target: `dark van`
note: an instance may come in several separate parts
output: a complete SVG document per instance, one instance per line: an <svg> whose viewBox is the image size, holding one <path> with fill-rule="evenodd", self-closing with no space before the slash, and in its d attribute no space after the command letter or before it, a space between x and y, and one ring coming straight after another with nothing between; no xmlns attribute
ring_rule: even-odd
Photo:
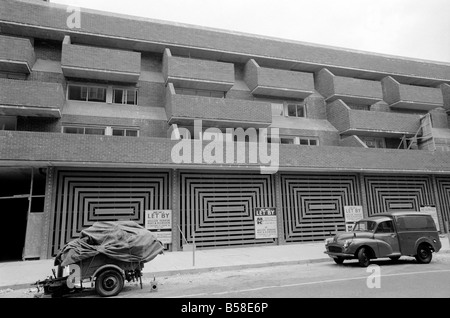
<svg viewBox="0 0 450 318"><path fill-rule="evenodd" d="M342 264L346 259L358 259L360 266L367 267L370 263L370 259L383 258L389 258L393 260L397 260L402 256L414 256L419 263L428 263L432 261L432 252L438 252L441 248L441 244L434 220L429 214L417 212L391 212L379 214L368 218L362 219L355 223L352 232L338 233L333 238L329 238L325 240L326 253L338 264Z"/></svg>

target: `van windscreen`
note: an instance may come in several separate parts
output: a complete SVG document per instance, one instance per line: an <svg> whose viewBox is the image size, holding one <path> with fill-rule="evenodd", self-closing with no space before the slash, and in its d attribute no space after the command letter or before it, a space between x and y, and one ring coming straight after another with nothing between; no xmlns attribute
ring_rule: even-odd
<svg viewBox="0 0 450 318"><path fill-rule="evenodd" d="M433 219L429 216L399 216L395 219L397 220L398 230L401 231L436 231L436 228Z"/></svg>

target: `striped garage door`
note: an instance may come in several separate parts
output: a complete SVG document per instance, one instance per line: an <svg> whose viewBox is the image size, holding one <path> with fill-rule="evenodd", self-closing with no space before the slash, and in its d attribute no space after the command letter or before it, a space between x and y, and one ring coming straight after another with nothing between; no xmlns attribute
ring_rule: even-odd
<svg viewBox="0 0 450 318"><path fill-rule="evenodd" d="M275 239L255 239L254 210L258 207L275 207L273 183L271 175L240 173L230 173L204 172L200 173L192 172L180 172L180 224L182 233L179 244L183 245L185 240L192 244L194 233L196 246L202 248L228 246L236 246L260 244L273 244Z"/></svg>
<svg viewBox="0 0 450 318"><path fill-rule="evenodd" d="M170 209L170 197L169 172L165 171L157 172L139 171L106 170L100 171L57 170L54 212L52 216L53 233L51 238L52 250L54 256L60 248L69 241L79 237L79 233L85 228L90 226L97 221L133 220L144 226L145 209Z"/></svg>
<svg viewBox="0 0 450 318"><path fill-rule="evenodd" d="M431 178L427 176L388 176L366 175L364 177L365 189L367 198L368 214L373 215L378 213L394 211L420 211L421 205L435 205L434 194L432 190Z"/></svg>
<svg viewBox="0 0 450 318"><path fill-rule="evenodd" d="M356 175L345 175L281 174L281 187L283 216L284 238L287 242L295 242L318 241L330 236L335 230L335 225L339 231L345 231L344 206L350 206L361 205L361 200L359 190L359 183Z"/></svg>

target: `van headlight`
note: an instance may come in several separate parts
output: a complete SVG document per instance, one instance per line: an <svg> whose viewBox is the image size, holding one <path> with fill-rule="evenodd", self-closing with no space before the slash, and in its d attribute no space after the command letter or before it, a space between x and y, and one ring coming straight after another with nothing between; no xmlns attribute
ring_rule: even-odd
<svg viewBox="0 0 450 318"><path fill-rule="evenodd" d="M327 244L332 243L333 239L334 238L326 238L324 242L325 242L325 245L329 245Z"/></svg>
<svg viewBox="0 0 450 318"><path fill-rule="evenodd" d="M345 247L343 248L348 248L352 242L352 240L347 240L345 241L343 246Z"/></svg>

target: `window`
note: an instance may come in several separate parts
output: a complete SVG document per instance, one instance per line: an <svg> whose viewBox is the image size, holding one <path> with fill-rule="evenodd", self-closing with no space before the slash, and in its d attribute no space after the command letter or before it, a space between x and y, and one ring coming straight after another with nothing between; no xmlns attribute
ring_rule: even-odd
<svg viewBox="0 0 450 318"><path fill-rule="evenodd" d="M198 89L178 88L176 88L176 89L176 94L187 95L191 95L208 97L219 98L225 98L225 92L221 91L200 90Z"/></svg>
<svg viewBox="0 0 450 318"><path fill-rule="evenodd" d="M394 231L393 222L391 221L385 221L380 223L377 228L376 233L393 233Z"/></svg>
<svg viewBox="0 0 450 318"><path fill-rule="evenodd" d="M106 87L80 86L82 85L68 85L68 99L71 100L85 101L98 102L106 102Z"/></svg>
<svg viewBox="0 0 450 318"><path fill-rule="evenodd" d="M76 134L82 134L101 135L105 135L105 127L92 127L72 126L64 126L63 129L63 133Z"/></svg>
<svg viewBox="0 0 450 318"><path fill-rule="evenodd" d="M286 137L282 138L284 137L280 138L281 145L282 144L294 144L295 142L295 138L284 138Z"/></svg>
<svg viewBox="0 0 450 318"><path fill-rule="evenodd" d="M306 117L306 112L305 105L303 102L299 103L284 103L278 102L280 103L271 103L272 107L272 116L278 116L297 117Z"/></svg>
<svg viewBox="0 0 450 318"><path fill-rule="evenodd" d="M284 105L281 103L272 103L272 116L283 116L284 112Z"/></svg>
<svg viewBox="0 0 450 318"><path fill-rule="evenodd" d="M27 76L26 74L20 73L14 73L4 72L0 72L0 78L14 79L17 80L26 80Z"/></svg>
<svg viewBox="0 0 450 318"><path fill-rule="evenodd" d="M385 138L375 137L360 137L361 140L370 148L386 148Z"/></svg>
<svg viewBox="0 0 450 318"><path fill-rule="evenodd" d="M78 134L101 135L123 136L132 137L138 137L139 133L138 129L134 128L115 127L107 126L85 126L72 125L68 126L63 126L62 133Z"/></svg>
<svg viewBox="0 0 450 318"><path fill-rule="evenodd" d="M128 89L114 88L113 91L113 103L120 104L137 105L137 90L135 89Z"/></svg>
<svg viewBox="0 0 450 318"><path fill-rule="evenodd" d="M347 103L347 106L352 109L355 110L360 110L369 111L370 109L370 105L355 104Z"/></svg>
<svg viewBox="0 0 450 318"><path fill-rule="evenodd" d="M17 117L13 116L0 116L0 130L12 130L12 131L16 130L17 122Z"/></svg>
<svg viewBox="0 0 450 318"><path fill-rule="evenodd" d="M287 115L290 117L306 117L305 110L305 105L303 104L287 104Z"/></svg>
<svg viewBox="0 0 450 318"><path fill-rule="evenodd" d="M134 137L138 137L138 130L134 129L122 128L114 128L113 126L112 131L112 135L115 136L123 136Z"/></svg>
<svg viewBox="0 0 450 318"><path fill-rule="evenodd" d="M316 138L303 137L291 136L280 136L280 138L276 139L268 137L267 140L268 143L273 143L290 144L301 145L318 146L318 139Z"/></svg>

